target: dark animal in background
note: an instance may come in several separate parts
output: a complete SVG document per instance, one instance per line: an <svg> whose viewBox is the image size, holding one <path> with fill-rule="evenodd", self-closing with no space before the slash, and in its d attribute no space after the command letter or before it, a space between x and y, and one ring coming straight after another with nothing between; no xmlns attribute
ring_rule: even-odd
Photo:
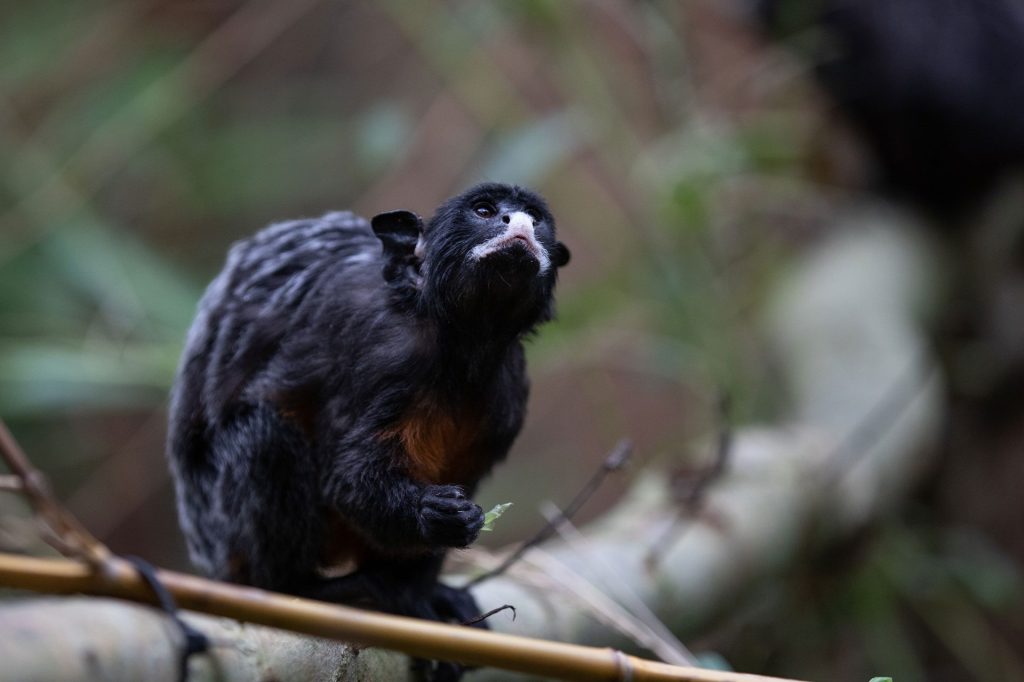
<svg viewBox="0 0 1024 682"><path fill-rule="evenodd" d="M480 480L505 457L523 422L528 390L522 339L550 317L557 269L569 261L569 250L556 239L554 218L541 197L526 188L483 183L444 203L426 225L411 211L392 211L367 220L350 213L330 213L320 218L275 224L233 246L224 269L208 288L190 332L171 399L169 451L181 522L193 562L213 577L274 590L441 621L464 622L480 613L470 593L437 582L446 550L472 544L483 524L483 511L471 499Z"/></svg>
<svg viewBox="0 0 1024 682"><path fill-rule="evenodd" d="M776 35L802 37L798 44L813 63L822 85L867 143L879 163L878 189L896 198L947 217L947 211L968 211L982 201L1004 175L1024 168L1024 3L1014 0L755 0L762 20Z"/></svg>

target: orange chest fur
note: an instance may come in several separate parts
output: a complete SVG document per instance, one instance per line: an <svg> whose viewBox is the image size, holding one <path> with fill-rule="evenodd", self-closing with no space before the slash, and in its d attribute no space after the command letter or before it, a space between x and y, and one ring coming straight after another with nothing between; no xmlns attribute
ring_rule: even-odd
<svg viewBox="0 0 1024 682"><path fill-rule="evenodd" d="M457 484L475 481L481 473L483 456L478 447L482 429L482 420L472 409L454 410L439 406L427 401L421 401L408 410L396 424L385 432L383 436L399 439L405 454L405 463L410 477L421 482L431 484Z"/></svg>
<svg viewBox="0 0 1024 682"><path fill-rule="evenodd" d="M425 484L462 484L474 482L480 477L485 466L479 444L483 430L483 422L478 413L467 409L455 410L439 407L430 401L421 400L409 408L395 424L381 432L380 437L385 440L396 439L403 452L403 465L411 478ZM322 555L322 565L329 568L334 574L342 574L362 565L366 557L376 553L359 533L337 512L328 514L325 545Z"/></svg>

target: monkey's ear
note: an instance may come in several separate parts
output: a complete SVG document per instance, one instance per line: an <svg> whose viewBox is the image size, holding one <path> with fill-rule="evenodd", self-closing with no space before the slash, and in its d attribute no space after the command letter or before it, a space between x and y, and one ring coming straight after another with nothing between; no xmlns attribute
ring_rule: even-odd
<svg viewBox="0 0 1024 682"><path fill-rule="evenodd" d="M561 267L566 265L570 261L571 253L564 243L557 241L552 252L552 259L556 267Z"/></svg>
<svg viewBox="0 0 1024 682"><path fill-rule="evenodd" d="M385 255L402 257L413 255L415 251L422 232L423 224L419 216L403 209L375 215L371 221L372 229L383 245Z"/></svg>

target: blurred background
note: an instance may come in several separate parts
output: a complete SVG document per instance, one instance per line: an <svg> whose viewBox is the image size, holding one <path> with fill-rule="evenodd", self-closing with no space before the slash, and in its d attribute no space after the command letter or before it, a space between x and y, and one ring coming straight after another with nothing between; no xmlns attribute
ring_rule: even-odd
<svg viewBox="0 0 1024 682"><path fill-rule="evenodd" d="M900 680L1024 680L1024 531L1019 482L1024 480L1024 423L1021 419L1021 212L1011 189L984 258L970 259L974 222L992 222L988 192L1013 162L1014 138L994 136L999 158L962 151L942 122L900 104L904 125L922 132L917 144L862 101L899 97L904 80L862 77L858 99L843 98L844 73L819 69L829 58L814 18L761 2L760 13L737 1L638 2L258 1L219 0L74 2L0 2L0 413L76 515L116 551L142 555L163 566L187 568L163 452L167 392L196 302L233 242L270 222L350 207L365 215L404 207L427 216L440 201L480 179L522 183L546 195L574 257L558 285L558 318L529 343L533 389L528 422L508 461L477 497L482 506L515 502L486 542L499 547L537 528L541 500L565 501L587 480L619 437L632 436L638 449L632 471L613 479L584 510L583 521L611 505L640 469L698 470L712 460L714 435L724 424L769 423L787 411L787 393L760 327L766 304L793 264L830 233L836 211L867 196L883 197L920 214L952 264L927 330L948 377L948 417L936 463L908 501L851 540L812 552L785 578L689 645L720 652L735 669L813 679L864 679L881 670ZM969 125L972 110L1022 118L1023 89L1001 82L1002 100L971 80L976 72L953 59L953 70L934 81L958 84L954 125ZM1 498L0 545L28 547L33 526L19 522L11 499ZM988 24L971 22L920 27L920 35L982 37ZM925 188L899 183L947 163L972 179L944 174ZM853 22L870 59L885 54L886 39ZM928 69L950 42L931 45L922 37L914 66ZM1024 71L1023 62L985 63L983 73ZM917 32L921 15L909 11L896 23ZM727 420L718 407L724 394L731 399ZM978 125L998 133L1001 117Z"/></svg>

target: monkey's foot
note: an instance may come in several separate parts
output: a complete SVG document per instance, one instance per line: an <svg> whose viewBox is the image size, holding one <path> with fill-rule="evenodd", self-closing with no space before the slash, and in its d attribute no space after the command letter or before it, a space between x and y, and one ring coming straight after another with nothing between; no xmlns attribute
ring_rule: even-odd
<svg viewBox="0 0 1024 682"><path fill-rule="evenodd" d="M482 621L478 621L481 611L475 599L468 590L438 583L434 588L430 603L431 619L449 623L465 624L469 623L473 627L488 629L488 625ZM469 668L458 663L420 659L413 659L412 668L417 680L421 682L458 682Z"/></svg>

